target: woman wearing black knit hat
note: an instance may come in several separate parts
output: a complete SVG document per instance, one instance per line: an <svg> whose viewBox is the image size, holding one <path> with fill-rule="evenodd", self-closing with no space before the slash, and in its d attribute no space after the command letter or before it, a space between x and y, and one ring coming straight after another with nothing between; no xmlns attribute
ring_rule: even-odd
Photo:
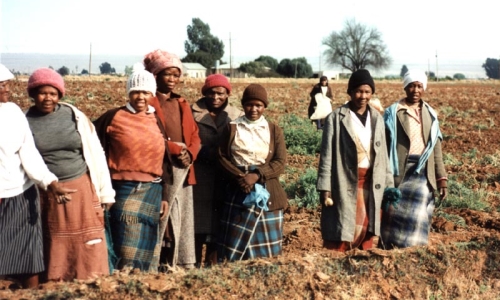
<svg viewBox="0 0 500 300"><path fill-rule="evenodd" d="M383 193L385 188L393 186L393 179L389 167L386 145L384 123L382 117L377 110L371 107L368 103L375 90L374 81L369 72L363 68L353 73L349 80L347 92L350 97L350 101L335 110L326 118L323 133L318 174L317 189L320 193L320 199L322 204L321 223L321 230L325 248L343 252L355 248L366 250L373 246L373 237L380 234L380 212Z"/></svg>
<svg viewBox="0 0 500 300"><path fill-rule="evenodd" d="M241 101L245 114L229 123L223 135L218 151L219 161L227 181L226 196L224 200L221 224L220 251L219 259L237 260L261 257L272 257L282 254L283 209L287 207L288 202L286 194L279 182L279 177L284 171L286 160L286 150L283 133L280 127L266 120L263 114L269 103L266 90L261 85L251 84L245 90Z"/></svg>

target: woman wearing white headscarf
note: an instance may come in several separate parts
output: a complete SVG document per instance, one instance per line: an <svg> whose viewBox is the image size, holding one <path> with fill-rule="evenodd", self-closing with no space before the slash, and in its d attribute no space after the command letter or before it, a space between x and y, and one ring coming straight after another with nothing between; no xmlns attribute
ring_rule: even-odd
<svg viewBox="0 0 500 300"><path fill-rule="evenodd" d="M383 215L381 229L381 244L386 249L407 247L427 244L434 207L434 192L438 191L441 200L447 196L447 179L442 156L441 143L442 137L436 112L422 98L427 87L427 77L425 73L420 71L410 71L405 74L403 86L406 93L406 97L396 102L386 109L384 116L390 163L394 177L394 184L401 192L401 200L383 205Z"/></svg>

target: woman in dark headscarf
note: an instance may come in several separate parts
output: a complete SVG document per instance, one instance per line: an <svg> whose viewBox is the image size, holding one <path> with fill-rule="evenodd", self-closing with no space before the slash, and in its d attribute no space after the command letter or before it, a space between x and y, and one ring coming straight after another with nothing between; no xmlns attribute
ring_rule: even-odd
<svg viewBox="0 0 500 300"><path fill-rule="evenodd" d="M288 202L286 194L279 181L279 177L284 171L286 160L286 148L282 130L276 125L266 120L263 114L268 104L267 92L261 85L251 84L245 89L241 101L245 115L229 123L223 135L219 148L219 161L228 181L221 222L221 254L218 259L237 260L261 257L274 257L282 253L283 211L287 206Z"/></svg>
<svg viewBox="0 0 500 300"><path fill-rule="evenodd" d="M401 248L420 245L427 245L434 207L434 192L438 191L441 200L447 196L447 175L443 162L441 146L442 135L440 130L436 112L423 99L427 85L427 75L421 71L410 71L405 74L403 86L407 97L396 102L386 109L384 116L386 127L390 160L395 185L401 192L402 196L400 201L395 205L389 205L384 212L382 222L381 245L388 250L395 247Z"/></svg>
<svg viewBox="0 0 500 300"><path fill-rule="evenodd" d="M318 84L314 85L314 86L310 93L310 103L308 107L308 117L311 118L315 112L318 104L317 103L316 97L323 97L333 101L333 96L331 88L328 84L328 80L327 76L321 76ZM317 126L317 129L322 129L325 119L319 119L313 120Z"/></svg>
<svg viewBox="0 0 500 300"><path fill-rule="evenodd" d="M323 133L318 174L317 190L319 191L322 208L321 215L321 231L324 242L324 247L341 252L356 248L365 250L373 247L373 237L380 234L380 212L384 188L393 186L393 179L389 167L383 119L379 112L368 104L375 90L374 81L369 72L363 68L353 73L349 80L347 92L352 100L335 110L326 118Z"/></svg>

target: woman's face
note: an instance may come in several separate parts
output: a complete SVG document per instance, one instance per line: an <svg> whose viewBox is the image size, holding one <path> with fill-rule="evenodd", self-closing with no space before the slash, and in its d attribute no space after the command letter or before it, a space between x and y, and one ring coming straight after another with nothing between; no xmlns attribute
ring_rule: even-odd
<svg viewBox="0 0 500 300"><path fill-rule="evenodd" d="M229 96L228 92L227 92L226 88L222 87L215 87L211 88L205 92L206 99L206 103L209 108L217 109L222 107L227 100Z"/></svg>
<svg viewBox="0 0 500 300"><path fill-rule="evenodd" d="M10 83L7 79L7 81L4 81L0 82L0 103L7 102L9 101L10 89Z"/></svg>
<svg viewBox="0 0 500 300"><path fill-rule="evenodd" d="M151 92L141 91L131 91L129 94L129 101L131 105L136 111L137 112L143 112L148 110L148 105L150 100L153 96Z"/></svg>
<svg viewBox="0 0 500 300"><path fill-rule="evenodd" d="M328 84L328 80L327 79L323 79L320 81L322 87L323 86L327 86Z"/></svg>
<svg viewBox="0 0 500 300"><path fill-rule="evenodd" d="M178 84L180 79L181 73L179 69L175 67L171 67L166 69L157 74L156 80L158 92L159 91L163 93L168 93L174 90L175 86Z"/></svg>
<svg viewBox="0 0 500 300"><path fill-rule="evenodd" d="M40 112L46 114L52 113L55 109L60 99L59 95L59 91L54 87L49 85L40 86L35 93L34 97L35 105L36 109Z"/></svg>
<svg viewBox="0 0 500 300"><path fill-rule="evenodd" d="M420 100L424 95L425 94L424 87L423 83L416 81L407 85L404 89L406 93L406 102L410 104L414 104L420 102Z"/></svg>
<svg viewBox="0 0 500 300"><path fill-rule="evenodd" d="M265 110L265 106L263 102L259 100L247 100L243 105L243 107L246 118L252 121L256 121L257 120L261 117Z"/></svg>
<svg viewBox="0 0 500 300"><path fill-rule="evenodd" d="M369 85L365 84L364 84L352 90L350 94L351 100L357 108L362 108L366 107L368 103L372 96L372 89Z"/></svg>

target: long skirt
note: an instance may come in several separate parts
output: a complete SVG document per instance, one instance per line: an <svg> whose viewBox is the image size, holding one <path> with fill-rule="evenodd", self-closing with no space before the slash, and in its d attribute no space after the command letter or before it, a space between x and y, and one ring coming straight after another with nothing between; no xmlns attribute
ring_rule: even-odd
<svg viewBox="0 0 500 300"><path fill-rule="evenodd" d="M404 178L398 188L399 188L402 194L402 198L395 206L390 205L388 211L384 211L382 216L381 231L381 246L387 249L408 247L412 246L427 245L432 219L433 212L435 205L433 191L428 182L426 175L426 168L423 168L419 174L414 173L420 156L410 154L407 164Z"/></svg>
<svg viewBox="0 0 500 300"><path fill-rule="evenodd" d="M110 208L110 218L111 228L114 250L118 258L117 268L129 267L138 268L143 271L157 272L159 257L155 257L155 249L158 243L160 211L162 196L162 187L160 183L112 180L112 184L116 192L116 203Z"/></svg>
<svg viewBox="0 0 500 300"><path fill-rule="evenodd" d="M356 248L359 248L365 250L369 249L373 247L373 241L374 233L368 232L369 218L368 212L369 206L370 173L368 169L359 167L358 172L357 196L356 203L356 214L355 219L356 219L354 235L354 239L352 242L342 241L324 241L324 248L330 249L342 252Z"/></svg>
<svg viewBox="0 0 500 300"><path fill-rule="evenodd" d="M169 210L168 217L162 221L162 234L167 223L171 225L171 229L173 233L174 247L172 255L172 267L177 265L188 268L194 267L196 261L195 248L194 225L193 192L192 186L184 184L190 168L179 168L173 165L173 185L168 185L167 195L168 193Z"/></svg>
<svg viewBox="0 0 500 300"><path fill-rule="evenodd" d="M251 259L261 257L276 257L282 253L283 228L283 210L265 211L255 207L248 208L242 204L247 195L238 189L231 188L224 203L224 207L221 222L221 235L219 243L219 258L231 261L246 259Z"/></svg>
<svg viewBox="0 0 500 300"><path fill-rule="evenodd" d="M39 195L36 187L33 185L22 193L14 197L4 198L0 200L0 275L29 274L41 273L44 269L42 239L42 231L40 213Z"/></svg>
<svg viewBox="0 0 500 300"><path fill-rule="evenodd" d="M64 204L60 204L50 195L42 190L41 194L42 220L46 269L43 277L48 280L61 280L86 279L109 274L108 256L104 228L104 213L94 187L87 173L78 178L65 182L60 183L63 187L78 190L71 195L71 200Z"/></svg>

